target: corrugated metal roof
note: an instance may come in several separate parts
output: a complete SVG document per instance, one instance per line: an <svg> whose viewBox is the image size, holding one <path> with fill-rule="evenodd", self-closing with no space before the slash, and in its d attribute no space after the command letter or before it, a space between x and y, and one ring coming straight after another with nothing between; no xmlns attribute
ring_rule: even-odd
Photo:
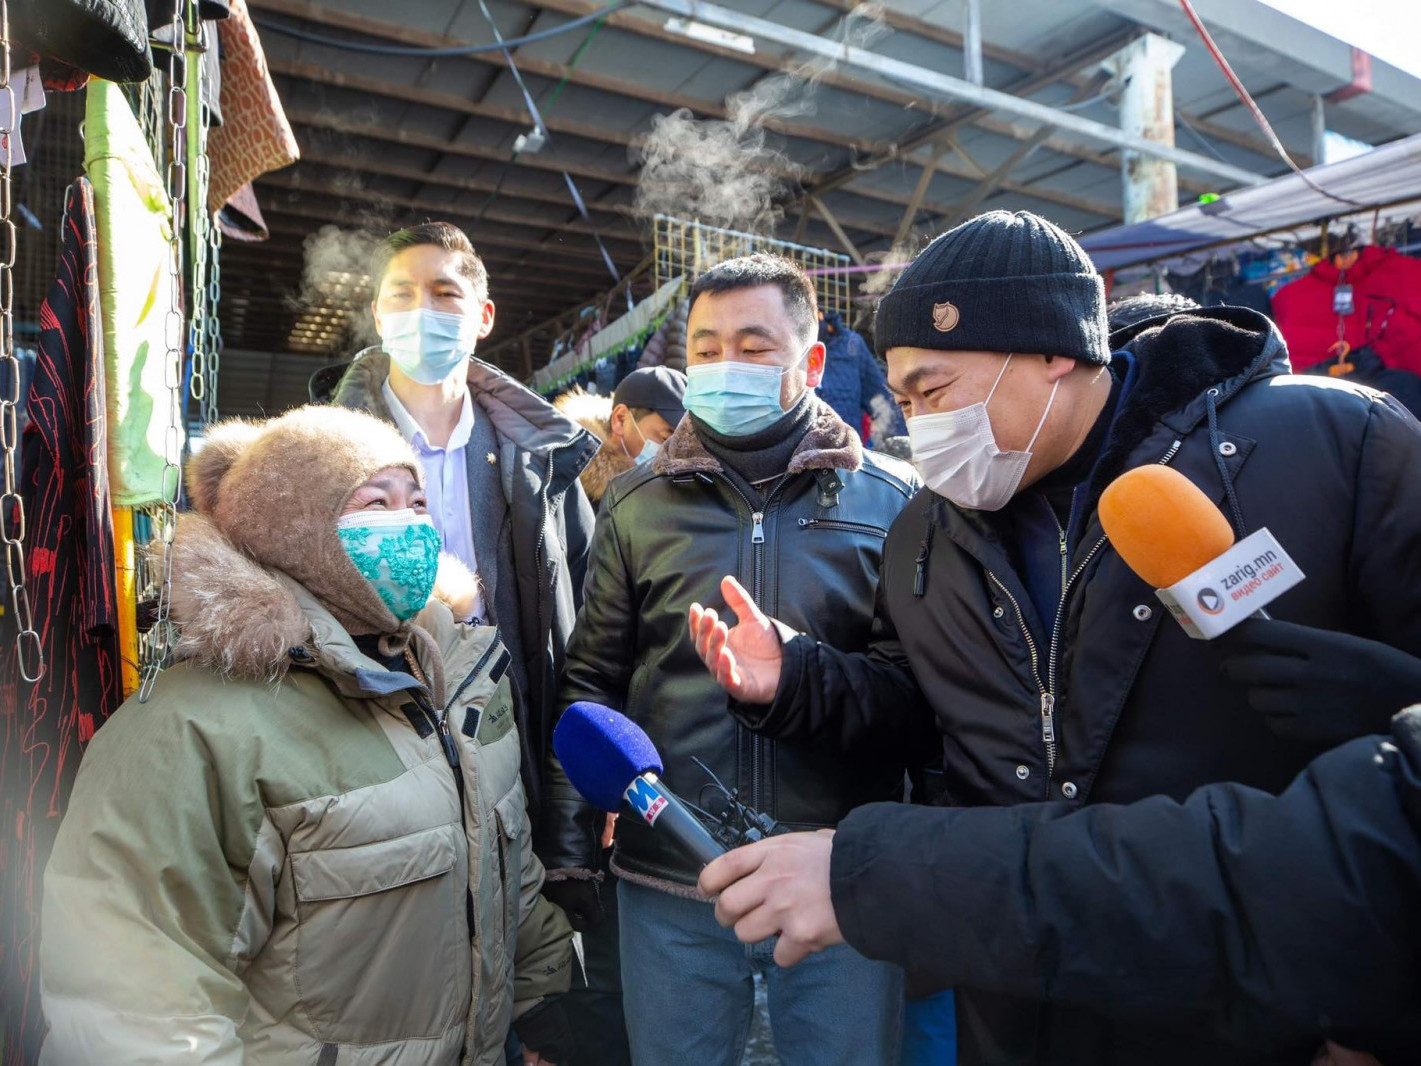
<svg viewBox="0 0 1421 1066"><path fill-rule="evenodd" d="M262 309L232 323L233 351L273 352L312 370L354 340L341 338L324 351L289 353L288 337L302 309L305 239L325 225L376 231L442 215L464 227L488 260L500 320L491 344L518 334L610 287L596 244L568 194L562 169L574 177L596 228L621 271L630 270L649 250L649 229L631 214L639 168L636 146L659 117L685 105L701 118L724 118L728 96L768 84L805 60L760 40L753 55L669 32L665 16L635 5L590 26L517 49L515 62L547 122L552 142L536 155L513 156L514 142L533 122L500 54L438 59L363 55L291 38L266 27L279 22L333 38L417 46L491 42L493 36L475 0L249 0L305 159L256 185L274 236L271 246L234 252L224 270L224 295ZM1037 131L1034 124L1005 114L976 113L861 70L840 68L825 72L812 93L794 85L765 142L803 173L785 186L783 236L842 251L834 229L813 210L801 221L804 193L815 193L862 256L887 256L933 151L944 148L907 230L920 240L938 231L969 201L976 209L1031 208L1082 234L1121 221L1120 165L1115 150L1057 132L1018 160L986 196L979 185ZM1173 29L1173 5L1154 0L1017 0L982 4L986 84L1057 107L1075 100L1080 116L1118 125L1114 102L1102 94L1101 60L1146 28L1173 33L1186 49L1174 72L1178 146L1268 176L1286 172L1197 40ZM1250 36L1250 18L1276 36L1279 15L1252 0L1195 0L1206 20L1220 19L1220 43L1296 159L1310 164L1313 93L1345 84L1347 48L1291 25L1289 44L1313 42L1295 56ZM961 76L962 0L894 0L880 12L876 37L855 29L856 42L884 55ZM1379 91L1328 106L1328 127L1351 137L1380 144L1421 130L1421 82L1380 66ZM832 38L859 0L729 0L730 8ZM489 0L499 30L510 37L555 27L598 8L598 0ZM1226 188L1217 178L1181 172L1181 201ZM530 370L521 342L499 350L499 362L518 374ZM535 334L526 356L545 359L549 335ZM248 357L238 354L223 362L237 374Z"/></svg>

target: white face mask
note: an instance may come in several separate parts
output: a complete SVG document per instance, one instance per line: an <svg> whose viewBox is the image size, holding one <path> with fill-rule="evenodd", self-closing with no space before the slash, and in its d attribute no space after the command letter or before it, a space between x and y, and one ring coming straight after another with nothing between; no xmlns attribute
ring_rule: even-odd
<svg viewBox="0 0 1421 1066"><path fill-rule="evenodd" d="M907 420L914 464L930 489L964 509L998 511L1016 494L1031 458L1031 451L1051 410L1060 381L1054 384L1046 409L1026 449L1018 452L1004 452L999 449L992 430L987 408L1011 360L1009 355L986 400L955 411L912 417Z"/></svg>

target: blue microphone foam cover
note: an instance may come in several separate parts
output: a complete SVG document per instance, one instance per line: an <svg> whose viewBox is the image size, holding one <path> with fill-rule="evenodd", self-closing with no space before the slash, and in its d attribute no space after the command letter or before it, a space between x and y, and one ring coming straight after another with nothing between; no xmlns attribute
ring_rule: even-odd
<svg viewBox="0 0 1421 1066"><path fill-rule="evenodd" d="M644 731L624 715L597 703L577 701L566 710L554 731L553 747L571 783L585 799L604 811L615 812L620 809L624 792L634 779L646 772L662 773L662 763L654 746Z"/></svg>

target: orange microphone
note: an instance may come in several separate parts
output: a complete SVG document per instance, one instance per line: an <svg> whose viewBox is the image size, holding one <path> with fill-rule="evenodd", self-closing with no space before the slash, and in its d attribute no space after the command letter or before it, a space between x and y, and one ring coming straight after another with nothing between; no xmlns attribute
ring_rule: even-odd
<svg viewBox="0 0 1421 1066"><path fill-rule="evenodd" d="M1153 465L1134 468L1121 475L1105 489L1097 506L1102 526L1116 552L1138 576L1155 588L1169 588L1226 552L1235 542L1234 530L1217 506L1186 476L1167 466Z"/></svg>
<svg viewBox="0 0 1421 1066"><path fill-rule="evenodd" d="M1196 485L1178 471L1160 464L1128 470L1103 490L1098 509L1102 526L1116 552L1139 577L1148 583L1191 637L1211 640L1250 615L1269 618L1263 608L1305 576L1269 532L1263 528L1235 543L1235 532L1221 511Z"/></svg>

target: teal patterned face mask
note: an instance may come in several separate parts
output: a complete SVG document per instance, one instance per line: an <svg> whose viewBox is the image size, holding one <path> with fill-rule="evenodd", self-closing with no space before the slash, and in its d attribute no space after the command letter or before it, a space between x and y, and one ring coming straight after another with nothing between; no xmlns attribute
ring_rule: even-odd
<svg viewBox="0 0 1421 1066"><path fill-rule="evenodd" d="M405 621L415 616L427 603L434 586L442 541L429 516L406 509L392 512L357 512L342 516L337 523L338 536L359 572L375 589L382 600L398 620Z"/></svg>

